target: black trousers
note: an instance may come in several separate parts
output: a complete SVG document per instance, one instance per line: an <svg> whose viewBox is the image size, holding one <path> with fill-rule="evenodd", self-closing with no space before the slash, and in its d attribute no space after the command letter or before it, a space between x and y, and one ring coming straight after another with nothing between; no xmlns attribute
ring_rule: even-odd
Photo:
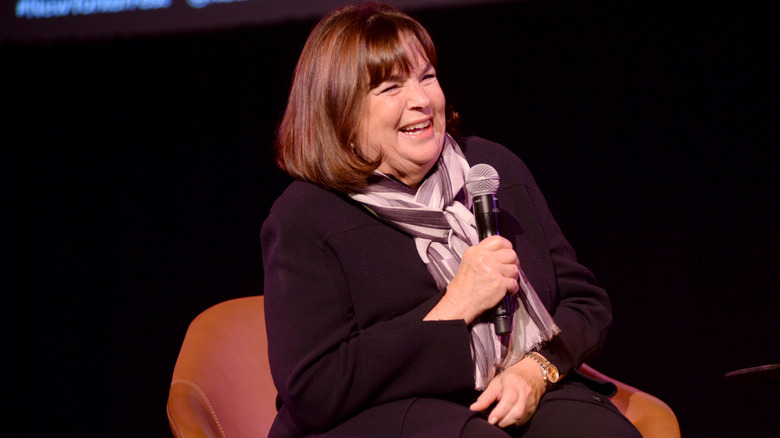
<svg viewBox="0 0 780 438"><path fill-rule="evenodd" d="M468 410L468 404L476 399L459 403L452 401L424 397L397 401L367 409L338 426L324 433L309 436L346 438L360 437L385 438L429 438L433 437L466 438L507 438L512 437L533 438L537 437L554 438L559 437L642 438L638 431L608 399L615 387L609 383L597 381L572 373L557 386L543 395L536 412L528 423L522 426L502 429L487 422L485 414Z"/></svg>

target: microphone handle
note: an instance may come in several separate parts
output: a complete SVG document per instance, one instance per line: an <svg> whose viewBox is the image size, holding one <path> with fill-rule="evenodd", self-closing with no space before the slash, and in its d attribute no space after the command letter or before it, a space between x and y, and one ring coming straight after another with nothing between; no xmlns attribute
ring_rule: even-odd
<svg viewBox="0 0 780 438"><path fill-rule="evenodd" d="M498 222L498 216L499 210L496 196L493 194L486 194L473 197L473 208L479 240L481 241L493 235L499 235Z"/></svg>
<svg viewBox="0 0 780 438"><path fill-rule="evenodd" d="M495 194L486 194L473 197L474 211L478 233L480 241L493 235L499 235L498 226L498 216L499 210L497 200ZM490 310L495 331L497 335L505 335L511 333L511 324L509 320L509 316L507 303L509 299L508 294L503 300Z"/></svg>
<svg viewBox="0 0 780 438"><path fill-rule="evenodd" d="M510 296L506 295L503 300L492 309L492 318L494 325L495 333L498 335L506 335L511 333L511 326L509 318L507 303Z"/></svg>

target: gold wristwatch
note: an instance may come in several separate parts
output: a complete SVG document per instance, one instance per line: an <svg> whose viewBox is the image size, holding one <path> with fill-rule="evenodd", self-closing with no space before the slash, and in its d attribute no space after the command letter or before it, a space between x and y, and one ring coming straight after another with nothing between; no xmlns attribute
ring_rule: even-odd
<svg viewBox="0 0 780 438"><path fill-rule="evenodd" d="M543 377L547 388L549 388L554 385L560 380L561 376L556 366L554 365L542 355L534 350L525 354L526 357L529 357L539 363L541 368Z"/></svg>

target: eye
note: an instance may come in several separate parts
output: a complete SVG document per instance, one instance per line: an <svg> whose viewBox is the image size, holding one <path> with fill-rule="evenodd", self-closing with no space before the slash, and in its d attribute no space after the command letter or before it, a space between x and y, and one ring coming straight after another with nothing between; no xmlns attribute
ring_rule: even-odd
<svg viewBox="0 0 780 438"><path fill-rule="evenodd" d="M396 84L393 84L382 88L380 93L388 93L398 89L400 87Z"/></svg>
<svg viewBox="0 0 780 438"><path fill-rule="evenodd" d="M421 82L429 82L436 79L436 71L431 67L433 66L429 66L429 68L426 68L423 73L421 77Z"/></svg>

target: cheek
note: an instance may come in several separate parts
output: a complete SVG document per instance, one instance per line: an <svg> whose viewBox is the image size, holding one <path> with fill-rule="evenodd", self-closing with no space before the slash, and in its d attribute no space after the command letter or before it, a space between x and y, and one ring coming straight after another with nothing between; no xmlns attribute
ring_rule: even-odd
<svg viewBox="0 0 780 438"><path fill-rule="evenodd" d="M446 99L442 90L437 87L439 89L429 95L433 104L434 110L437 116L443 118L445 117Z"/></svg>
<svg viewBox="0 0 780 438"><path fill-rule="evenodd" d="M366 106L364 115L358 127L357 136L358 150L367 159L372 160L379 156L382 150L382 145L387 142L389 128L386 114L382 105L375 102L371 102Z"/></svg>
<svg viewBox="0 0 780 438"><path fill-rule="evenodd" d="M358 152L365 158L370 159L375 155L372 145L374 142L370 134L373 131L369 119L364 116L358 127L356 135L356 144Z"/></svg>
<svg viewBox="0 0 780 438"><path fill-rule="evenodd" d="M381 130L386 130L390 128L395 128L398 121L399 113L396 102L387 99L383 100L378 100L374 101L367 107L366 112L363 118L363 125L367 136L374 135Z"/></svg>

